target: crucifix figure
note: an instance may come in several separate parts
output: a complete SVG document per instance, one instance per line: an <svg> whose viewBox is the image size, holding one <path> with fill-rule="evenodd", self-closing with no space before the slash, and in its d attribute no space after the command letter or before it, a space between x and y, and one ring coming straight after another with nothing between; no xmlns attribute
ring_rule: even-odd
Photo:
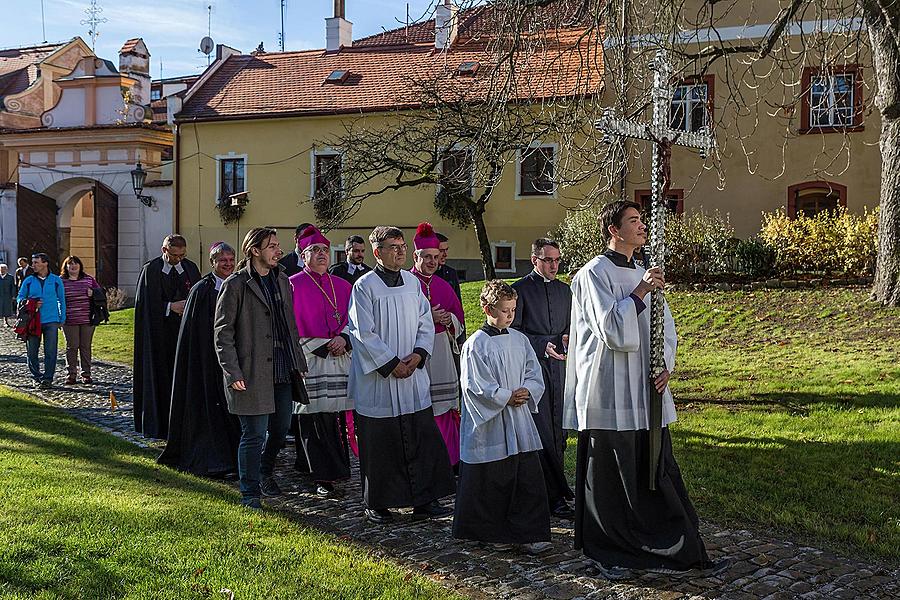
<svg viewBox="0 0 900 600"><path fill-rule="evenodd" d="M650 229L650 267L658 267L664 271L665 255L665 223L667 211L667 196L671 181L671 169L670 164L673 145L698 149L702 158L706 158L713 146L714 142L706 127L694 132L672 129L668 121L673 94L672 69L664 50L659 49L650 68L654 71L654 82L652 92L653 115L651 124L614 116L611 109L606 109L602 117L595 124L596 128L607 135L649 141L655 145L651 176L652 198ZM650 318L650 370L648 382L650 425L650 489L656 490L656 478L662 438L662 396L652 383L665 370L664 349L664 307L662 290L655 290L651 293Z"/></svg>

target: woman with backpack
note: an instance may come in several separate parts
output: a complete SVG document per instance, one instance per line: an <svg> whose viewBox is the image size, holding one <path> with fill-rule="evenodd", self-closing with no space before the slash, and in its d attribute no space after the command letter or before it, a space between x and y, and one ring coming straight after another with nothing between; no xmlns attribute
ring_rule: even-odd
<svg viewBox="0 0 900 600"><path fill-rule="evenodd" d="M77 256L68 256L63 263L61 270L61 276L65 290L66 308L66 318L63 329L66 340L66 358L68 373L66 384L73 384L77 383L78 367L77 361L80 355L82 380L86 384L91 384L91 347L93 334L95 327L91 322L91 301L94 294L102 294L103 290L94 278L85 273L82 261Z"/></svg>

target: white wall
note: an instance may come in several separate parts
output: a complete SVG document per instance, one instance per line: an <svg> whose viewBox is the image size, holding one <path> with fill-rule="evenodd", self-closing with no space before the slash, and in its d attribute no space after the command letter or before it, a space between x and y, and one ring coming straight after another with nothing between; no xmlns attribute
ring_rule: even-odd
<svg viewBox="0 0 900 600"><path fill-rule="evenodd" d="M0 190L0 250L6 251L7 263L13 272L17 266L15 262L18 257L16 253L18 245L17 234L16 191L12 186L11 188Z"/></svg>

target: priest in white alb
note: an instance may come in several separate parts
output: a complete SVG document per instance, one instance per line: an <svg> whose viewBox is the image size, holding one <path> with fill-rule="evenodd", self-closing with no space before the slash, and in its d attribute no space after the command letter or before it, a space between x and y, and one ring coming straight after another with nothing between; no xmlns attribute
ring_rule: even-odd
<svg viewBox="0 0 900 600"><path fill-rule="evenodd" d="M672 448L668 425L676 420L674 401L667 384L674 365L677 340L672 315L665 305L665 371L652 383L663 394L662 447L656 479L656 490L649 490L649 393L650 291L664 288L663 273L657 268L646 270L634 262L634 252L646 243L647 234L636 203L618 200L601 209L599 221L607 248L578 271L572 281L573 300L565 392L564 427L578 431L576 486L575 547L595 561L602 574L610 579L629 578L632 568L666 573L722 567L711 563L698 530L698 517L688 496Z"/></svg>
<svg viewBox="0 0 900 600"><path fill-rule="evenodd" d="M416 276L402 268L406 260L407 248L402 231L394 227L378 226L368 236L377 264L374 270L362 276L353 287L349 307L349 328L354 349L349 382L349 395L354 399L356 411L355 426L359 448L360 472L366 516L371 523L382 524L393 520L392 508L413 507L413 518L429 518L450 515L452 510L440 505L438 500L455 492L455 484L446 449L432 412L429 376L424 368L433 348L435 331L431 307Z"/></svg>

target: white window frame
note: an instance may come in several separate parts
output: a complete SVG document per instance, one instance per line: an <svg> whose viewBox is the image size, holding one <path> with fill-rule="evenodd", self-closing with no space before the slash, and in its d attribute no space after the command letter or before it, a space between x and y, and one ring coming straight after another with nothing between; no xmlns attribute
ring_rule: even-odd
<svg viewBox="0 0 900 600"><path fill-rule="evenodd" d="M474 150L471 146L457 143L452 146L445 146L440 149L440 155L441 159L438 163L437 170L439 177L436 187L436 196L444 188L440 181L440 176L443 175L443 158L445 153L463 151L467 152L472 158L471 167L469 174L469 199L474 198L475 194L474 185L475 168L474 161Z"/></svg>
<svg viewBox="0 0 900 600"><path fill-rule="evenodd" d="M527 149L531 151L543 148L552 148L553 152L553 186L552 193L548 194L530 194L522 195L521 190L521 170L523 158L523 152L521 148L517 149L515 164L515 200L542 199L557 199L558 186L556 179L558 172L558 164L559 148L557 143L553 142L549 142L535 141L527 146Z"/></svg>
<svg viewBox="0 0 900 600"><path fill-rule="evenodd" d="M855 126L856 110L856 72L849 72L820 73L812 76L810 82L808 108L809 112L808 117L809 127L813 129L818 128L839 128ZM837 114L846 113L846 109L837 107L835 96L835 82L838 77L849 78L849 114L847 122L838 122ZM817 84L823 85L825 89L821 95L825 100L826 106L819 108L814 97L814 90ZM817 111L827 116L827 122L818 122L814 115Z"/></svg>
<svg viewBox="0 0 900 600"><path fill-rule="evenodd" d="M670 106L669 122L671 123L672 117L675 113L675 107L679 104L684 112L685 127L682 131L691 132L698 131L700 128L709 126L709 86L706 81L701 80L693 83L686 83L676 86L676 91L683 89L684 93L681 100L676 100L674 93ZM693 123L691 122L694 104L701 104L703 108L704 122L696 129L692 127ZM702 100L694 99L692 93L695 88L703 88L704 92Z"/></svg>
<svg viewBox="0 0 900 600"><path fill-rule="evenodd" d="M508 242L505 240L501 240L496 242L491 242L492 257L495 267L495 271L498 273L516 273L516 242ZM510 268L506 269L497 268L497 247L511 248L511 255Z"/></svg>
<svg viewBox="0 0 900 600"><path fill-rule="evenodd" d="M222 196L221 184L222 182L222 160L237 160L239 159L244 161L244 190L241 191L249 191L249 186L248 177L249 173L248 164L248 154L238 154L232 151L227 154L217 155L215 156L216 164L216 194L215 198L217 202Z"/></svg>
<svg viewBox="0 0 900 600"><path fill-rule="evenodd" d="M341 190L345 190L344 159L344 154L340 149L328 147L314 149L310 154L310 179L309 198L312 199L315 197L316 187L316 158L319 156L340 156L341 164L340 176L341 180Z"/></svg>
<svg viewBox="0 0 900 600"><path fill-rule="evenodd" d="M337 258L337 251L345 251L345 245L336 245L332 244L330 247L330 265L332 266L338 263Z"/></svg>

